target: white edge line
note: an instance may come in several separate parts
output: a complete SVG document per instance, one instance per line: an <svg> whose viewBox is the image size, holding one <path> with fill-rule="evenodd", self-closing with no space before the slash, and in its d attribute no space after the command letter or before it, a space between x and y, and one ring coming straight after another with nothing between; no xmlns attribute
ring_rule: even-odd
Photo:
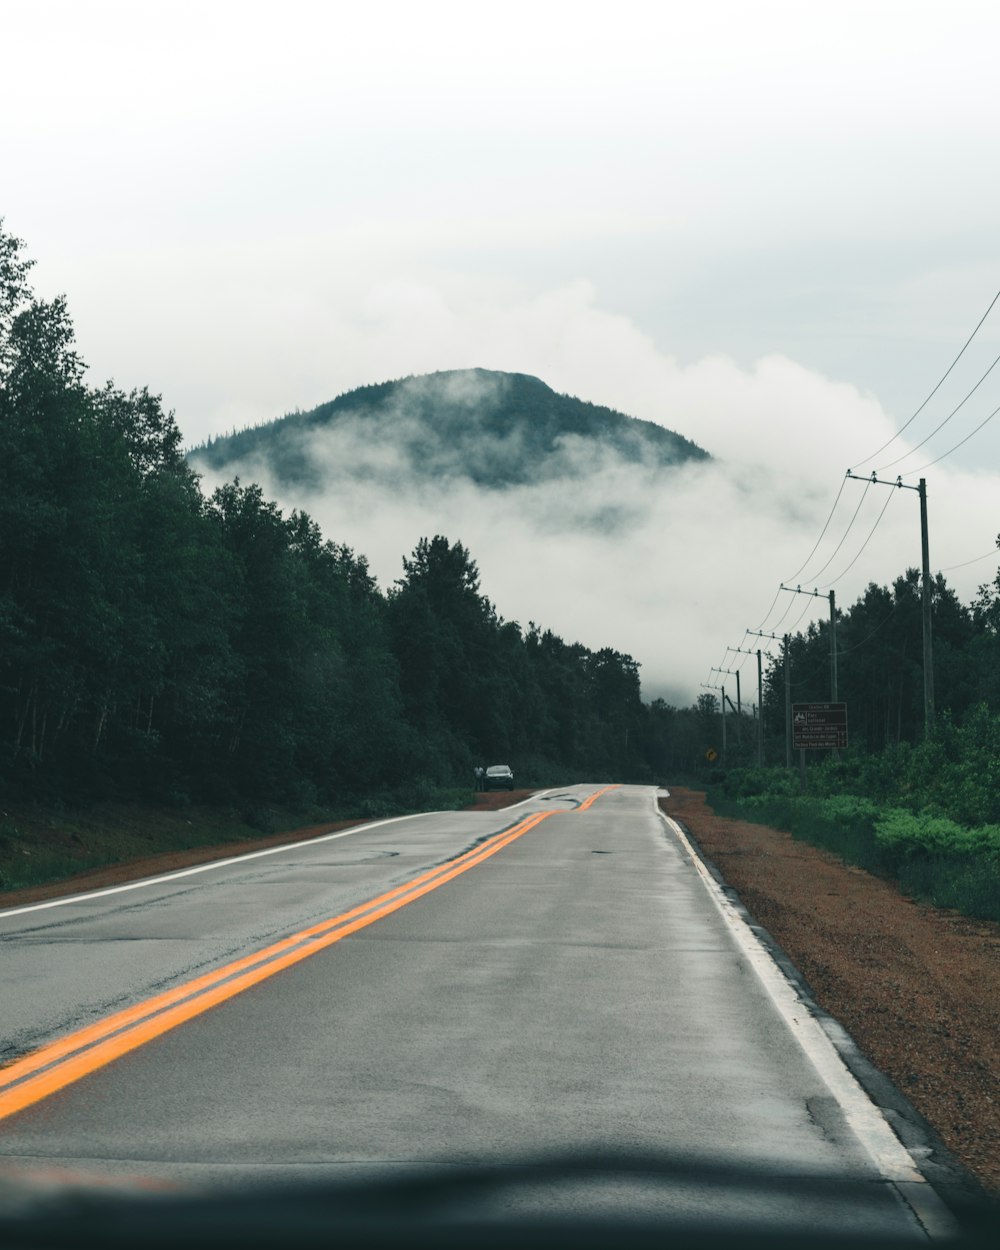
<svg viewBox="0 0 1000 1250"><path fill-rule="evenodd" d="M764 945L732 905L678 824L662 811L654 795L654 808L684 847L720 914L791 1032L838 1103L853 1132L878 1169L879 1174L896 1186L905 1186L899 1197L911 1207L929 1237L954 1237L956 1227L950 1212L914 1163L913 1158L893 1132L887 1120L850 1071L837 1050Z"/></svg>
<svg viewBox="0 0 1000 1250"><path fill-rule="evenodd" d="M0 921L11 917L114 895L187 877L229 865L291 850L306 845L313 845L350 836L354 834L429 815L455 814L455 812L434 812L415 813L374 822L361 823L346 830L304 839L257 851L244 853L163 874L143 878L117 886L66 895L59 898L7 909L0 909ZM551 792L546 789L504 809L495 809L501 812L511 811ZM476 816L483 813L469 813Z"/></svg>
<svg viewBox="0 0 1000 1250"><path fill-rule="evenodd" d="M400 821L412 819L429 813L416 813L372 823L362 823L343 831L287 843L253 852L249 852L211 861L185 869L143 878L118 886L68 895L55 899L0 911L0 921L8 917L108 896L176 880L225 866L274 854L309 844L314 844L342 838L364 830L369 830Z"/></svg>

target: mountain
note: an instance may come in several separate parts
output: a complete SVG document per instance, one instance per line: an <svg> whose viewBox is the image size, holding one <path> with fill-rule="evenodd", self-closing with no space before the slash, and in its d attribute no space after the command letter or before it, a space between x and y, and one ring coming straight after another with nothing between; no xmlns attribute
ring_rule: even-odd
<svg viewBox="0 0 1000 1250"><path fill-rule="evenodd" d="M292 490L321 491L338 479L364 480L390 489L460 478L490 489L591 475L606 459L660 469L709 459L708 453L686 438L659 425L556 392L537 378L523 374L474 369L432 373L358 388L306 412L296 412L270 422L212 440L188 453L194 468L219 474L236 469L245 475L257 465L276 487Z"/></svg>

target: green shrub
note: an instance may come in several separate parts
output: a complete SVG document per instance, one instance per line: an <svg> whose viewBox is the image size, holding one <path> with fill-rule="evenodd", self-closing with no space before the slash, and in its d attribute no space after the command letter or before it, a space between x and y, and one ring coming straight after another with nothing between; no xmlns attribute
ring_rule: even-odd
<svg viewBox="0 0 1000 1250"><path fill-rule="evenodd" d="M770 793L739 799L710 795L710 800L718 812L785 830L793 836L834 853L847 862L895 880L906 893L939 906L958 909L965 914L1000 921L1000 825L965 826L931 811L916 813L903 808L886 807L867 797L846 794L824 797Z"/></svg>
<svg viewBox="0 0 1000 1250"><path fill-rule="evenodd" d="M799 793L798 777L785 768L755 768L739 768L728 770L720 787L727 796L738 799L758 796L795 795Z"/></svg>
<svg viewBox="0 0 1000 1250"><path fill-rule="evenodd" d="M1000 825L987 825L969 828L950 819L927 812L917 814L901 809L890 809L875 821L875 835L879 845L895 856L909 858L915 855L992 858L1000 860Z"/></svg>
<svg viewBox="0 0 1000 1250"><path fill-rule="evenodd" d="M957 855L913 855L899 865L896 877L902 890L910 896L922 899L942 908L953 908L967 915L1000 922L1000 859Z"/></svg>
<svg viewBox="0 0 1000 1250"><path fill-rule="evenodd" d="M781 767L731 769L717 777L709 799L718 812L774 826L839 855L848 862L894 878L908 892L942 906L955 907L971 915L1000 920L1000 717L983 704L969 711L960 725L946 713L939 717L934 736L914 746L906 742L889 745L877 756L852 750L809 761L804 794L797 771Z"/></svg>

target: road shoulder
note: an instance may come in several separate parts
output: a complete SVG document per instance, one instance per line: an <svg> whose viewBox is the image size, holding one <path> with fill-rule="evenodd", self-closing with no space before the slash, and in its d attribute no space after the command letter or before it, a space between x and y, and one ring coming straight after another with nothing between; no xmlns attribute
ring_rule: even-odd
<svg viewBox="0 0 1000 1250"><path fill-rule="evenodd" d="M776 944L807 991L859 1047L859 1059L886 1074L903 1095L894 1109L887 1089L878 1099L896 1119L897 1132L906 1140L906 1104L910 1103L960 1162L993 1194L1000 1192L1000 1017L1000 927L913 902L889 884L781 832L746 822L717 818L700 792L676 788L660 804L665 813L682 823L757 924Z"/></svg>

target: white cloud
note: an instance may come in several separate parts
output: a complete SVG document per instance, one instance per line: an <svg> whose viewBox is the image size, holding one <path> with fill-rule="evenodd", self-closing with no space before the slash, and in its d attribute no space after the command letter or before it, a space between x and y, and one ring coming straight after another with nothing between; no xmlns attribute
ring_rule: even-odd
<svg viewBox="0 0 1000 1250"><path fill-rule="evenodd" d="M695 694L707 667L765 611L778 581L802 564L848 467L877 447L926 395L996 288L1000 173L992 160L998 6L983 0L934 5L898 0L664 2L550 3L511 0L502 13L450 0L359 5L219 3L52 2L8 7L0 106L5 112L6 226L27 239L42 295L65 291L93 377L161 391L191 443L387 378L469 365L536 374L557 389L663 423L707 447L719 465L637 488L608 469L586 488L613 507L624 496L645 518L623 550L589 531L571 544L557 525L540 534L542 507L572 517L580 499L555 494L523 500L522 515L456 492L439 499L344 496L310 501L331 534L369 552L387 581L420 534L440 529L469 541L503 613L635 651L648 683ZM1000 419L951 461L929 470L932 561L950 565L990 550L997 530L995 464L1000 449ZM860 562L837 588L844 598L920 559L913 495L901 491ZM955 573L964 596L991 573L989 562ZM856 523L859 535L872 525L873 488ZM971 406L955 441L984 414ZM853 533L829 573L854 554Z"/></svg>
<svg viewBox="0 0 1000 1250"><path fill-rule="evenodd" d="M319 520L326 534L367 554L383 584L391 583L419 537L440 532L467 545L480 566L484 590L508 619L531 620L593 647L610 645L631 653L641 662L645 693L689 703L728 645L744 645L744 629L806 622L825 613L826 601L797 598L784 618L785 595L767 621L761 620L780 582L798 571L825 523L847 467L890 438L894 426L873 398L775 355L745 370L723 357L710 357L685 367L663 354L626 319L599 308L586 282L507 303L467 287L459 292L430 284L388 285L373 293L364 330L353 339L364 367L389 342L399 347L392 373L422 372L441 363L533 373L555 389L649 419L696 440L716 457L715 463L656 473L610 460L590 464L573 449L578 476L490 492L444 475L435 491L408 481L408 465L395 461L399 485L391 492L350 475L358 466L383 471L396 454L391 447L374 447L360 428L319 435L314 452L325 467L326 491L293 497L276 488L256 466L243 466L287 507L303 506ZM928 473L933 568L990 552L999 528L1000 475L941 466ZM870 580L885 584L921 558L916 492L895 490L882 522L851 571L834 585L841 606L852 601ZM848 482L822 547L795 580L805 588L824 586L848 567L872 529L889 489ZM949 578L966 601L997 567L986 560ZM858 518L840 550L821 573L856 508ZM593 526L587 519L602 512L627 525Z"/></svg>

